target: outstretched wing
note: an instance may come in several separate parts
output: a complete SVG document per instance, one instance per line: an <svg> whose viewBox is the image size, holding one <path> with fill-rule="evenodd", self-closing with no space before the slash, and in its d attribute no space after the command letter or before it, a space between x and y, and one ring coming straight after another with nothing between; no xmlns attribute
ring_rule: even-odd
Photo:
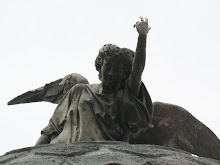
<svg viewBox="0 0 220 165"><path fill-rule="evenodd" d="M29 103L34 102L45 101L53 103L58 103L62 98L71 88L77 84L87 84L89 83L87 79L81 75L76 73L75 73L67 75L63 78L57 80L48 84L45 84L45 86L41 87L31 91L29 91L23 94L16 97L10 101L9 100L8 105L11 105L23 103Z"/></svg>

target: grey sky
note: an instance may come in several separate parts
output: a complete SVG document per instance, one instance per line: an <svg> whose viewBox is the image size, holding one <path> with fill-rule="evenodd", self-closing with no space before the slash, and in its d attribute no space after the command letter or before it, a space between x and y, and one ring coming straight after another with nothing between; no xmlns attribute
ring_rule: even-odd
<svg viewBox="0 0 220 165"><path fill-rule="evenodd" d="M30 0L0 0L0 71L1 75L0 96L0 128L1 132L0 143L0 155L10 150L34 145L40 134L41 129L45 127L54 110L55 105L48 103L38 103L10 106L6 105L8 101L16 96L72 73L79 73L86 77L90 83L98 83L98 75L94 66L94 61L100 47L106 43L112 43L121 47L125 47L135 50L137 39L137 33L133 26L140 16L146 16L149 20L149 24L152 28L148 35L146 68L143 74L143 81L146 85L151 95L153 101L159 101L178 105L186 109L207 126L220 138L219 106L220 92L220 78L219 74L220 68L220 1L216 0L159 0L155 1L149 0L138 0L134 1L120 0L105 1L101 0L88 1L56 0L40 0L36 1Z"/></svg>

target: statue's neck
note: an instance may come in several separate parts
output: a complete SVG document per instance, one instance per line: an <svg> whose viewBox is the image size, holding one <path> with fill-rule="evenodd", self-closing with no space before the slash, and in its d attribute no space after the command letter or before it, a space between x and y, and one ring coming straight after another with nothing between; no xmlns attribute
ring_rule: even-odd
<svg viewBox="0 0 220 165"><path fill-rule="evenodd" d="M103 88L102 84L99 84L98 87L98 93L103 94L112 94L116 92L116 91Z"/></svg>

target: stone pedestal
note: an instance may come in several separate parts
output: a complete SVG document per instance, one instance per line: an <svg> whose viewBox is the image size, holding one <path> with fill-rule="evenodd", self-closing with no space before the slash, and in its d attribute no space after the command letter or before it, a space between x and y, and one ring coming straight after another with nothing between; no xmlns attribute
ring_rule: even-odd
<svg viewBox="0 0 220 165"><path fill-rule="evenodd" d="M119 165L171 165L178 165L176 164L185 165L219 165L220 161L212 159L201 157L196 157L187 152L177 149L166 147L154 145L146 145L142 144L136 145L131 145L127 143L121 142L107 141L109 142L81 142L69 144L54 144L42 145L11 151L0 157L0 164L9 165L14 165L12 164L21 165L81 165L87 165L85 164L94 165L108 165L112 164Z"/></svg>

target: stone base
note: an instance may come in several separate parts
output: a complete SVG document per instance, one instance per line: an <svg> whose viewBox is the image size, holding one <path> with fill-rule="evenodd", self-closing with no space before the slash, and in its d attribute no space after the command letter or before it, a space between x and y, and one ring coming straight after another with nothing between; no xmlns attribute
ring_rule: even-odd
<svg viewBox="0 0 220 165"><path fill-rule="evenodd" d="M131 145L127 143L123 142L105 141L107 142L81 142L69 144L53 144L41 145L33 147L25 148L11 151L0 157L0 164L9 165L15 164L18 165L40 165L38 164L47 165L76 165L80 164L85 165L85 164L96 165L108 165L112 164L119 165L164 165L162 164L170 165L174 165L178 164L185 165L219 165L220 161L212 159L201 157L196 157L187 152L177 149L162 146L141 144L137 145Z"/></svg>

